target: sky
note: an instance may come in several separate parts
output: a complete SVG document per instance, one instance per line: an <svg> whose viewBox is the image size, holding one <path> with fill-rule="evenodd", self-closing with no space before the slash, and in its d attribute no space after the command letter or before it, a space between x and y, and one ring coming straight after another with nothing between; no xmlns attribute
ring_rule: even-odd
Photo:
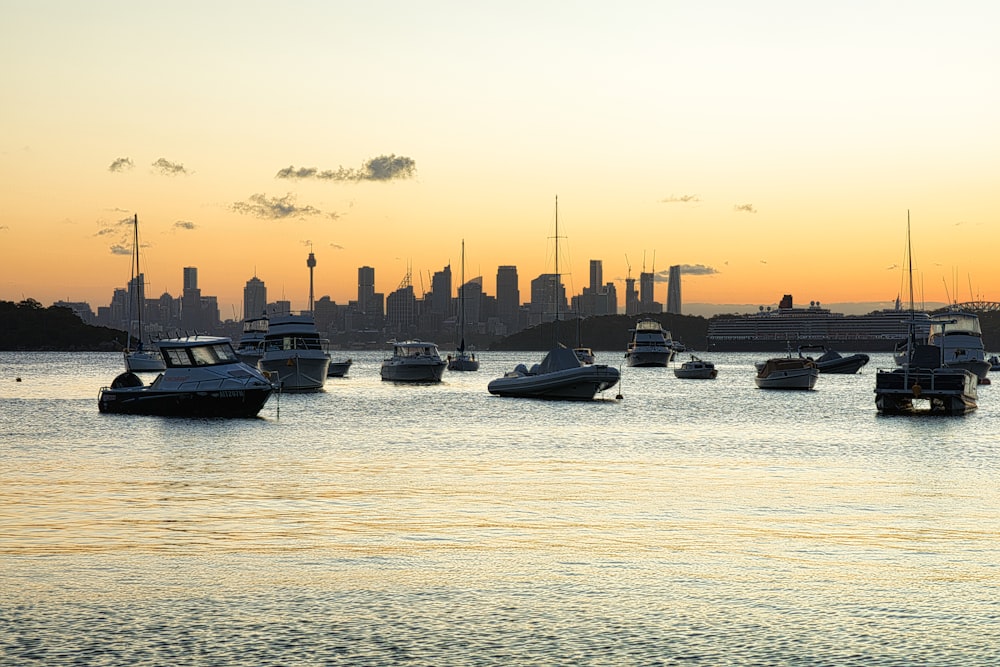
<svg viewBox="0 0 1000 667"><path fill-rule="evenodd" d="M904 291L908 215L918 293L927 301L1000 300L1000 264L991 257L1000 222L993 204L1000 187L1000 4L993 2L683 2L670 1L577 2L211 1L157 3L0 0L0 300L87 301L96 309L131 277L131 217L138 216L147 295L182 294L184 267L197 266L201 293L218 296L222 317L242 316L242 287L255 274L267 284L269 300L288 299L295 310L308 307L308 252L316 253L315 291L343 304L357 296L357 267L376 267L376 290L389 294L409 277L418 295L430 289L430 274L451 264L457 288L462 239L466 248L466 278L482 275L486 293L494 294L497 265L517 265L524 301L533 277L554 271L557 196L560 271L571 294L587 286L589 260L602 259L605 282L615 280L623 303L624 278L644 270L665 274L655 298L665 302L667 268L682 265L685 303L774 304L787 292L802 302L889 302Z"/></svg>

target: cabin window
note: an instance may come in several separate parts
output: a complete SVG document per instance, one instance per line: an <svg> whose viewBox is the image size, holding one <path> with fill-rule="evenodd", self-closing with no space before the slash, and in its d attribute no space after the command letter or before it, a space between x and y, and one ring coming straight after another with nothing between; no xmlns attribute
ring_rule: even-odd
<svg viewBox="0 0 1000 667"><path fill-rule="evenodd" d="M211 347L194 347L190 349L195 365L202 366L215 364L216 360Z"/></svg>
<svg viewBox="0 0 1000 667"><path fill-rule="evenodd" d="M187 353L187 350L182 348L169 348L163 351L166 353L166 360L169 366L174 367L188 366L192 365L191 360Z"/></svg>

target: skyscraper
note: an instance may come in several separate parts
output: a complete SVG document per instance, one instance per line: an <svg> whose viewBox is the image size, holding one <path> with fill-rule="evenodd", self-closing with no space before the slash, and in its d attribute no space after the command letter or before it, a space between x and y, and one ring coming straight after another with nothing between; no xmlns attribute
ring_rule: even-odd
<svg viewBox="0 0 1000 667"><path fill-rule="evenodd" d="M358 309L363 313L368 313L373 306L374 293L375 287L375 270L373 267L363 266L358 269L358 299L357 297Z"/></svg>
<svg viewBox="0 0 1000 667"><path fill-rule="evenodd" d="M255 276L246 282L243 298L244 304L244 319L258 318L265 313L267 301L267 293L265 283Z"/></svg>
<svg viewBox="0 0 1000 667"><path fill-rule="evenodd" d="M603 284L603 279L602 260L592 260L590 262L590 280L589 287L593 294L598 294Z"/></svg>
<svg viewBox="0 0 1000 667"><path fill-rule="evenodd" d="M682 310L681 287L681 267L677 265L669 267L667 309L667 313L681 314Z"/></svg>
<svg viewBox="0 0 1000 667"><path fill-rule="evenodd" d="M198 284L197 267L184 267L183 272L183 288L185 291L190 289L194 290L198 289Z"/></svg>
<svg viewBox="0 0 1000 667"><path fill-rule="evenodd" d="M644 271L640 273L639 285L639 306L641 312L654 312L654 304L655 300L654 295L655 277L654 273Z"/></svg>
<svg viewBox="0 0 1000 667"><path fill-rule="evenodd" d="M520 302L517 270L516 266L499 266L497 271L496 288L497 316L509 334L518 331Z"/></svg>

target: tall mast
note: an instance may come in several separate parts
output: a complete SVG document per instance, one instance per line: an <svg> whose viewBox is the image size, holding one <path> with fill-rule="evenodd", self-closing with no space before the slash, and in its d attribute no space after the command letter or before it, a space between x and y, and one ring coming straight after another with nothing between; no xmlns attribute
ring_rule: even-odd
<svg viewBox="0 0 1000 667"><path fill-rule="evenodd" d="M465 311L464 304L466 296L465 294L464 263L465 254L464 253L464 239L463 237L461 248L461 282L459 290L460 294L459 305L460 335L459 352L464 353L465 346L464 341L464 329Z"/></svg>
<svg viewBox="0 0 1000 667"><path fill-rule="evenodd" d="M142 342L142 312L144 303L144 290L142 284L143 281L139 261L139 250L137 214L134 214L134 218L133 222L134 232L133 258L134 264L132 268L133 272L133 286L136 290L137 294L135 299L137 312L137 346L141 346Z"/></svg>
<svg viewBox="0 0 1000 667"><path fill-rule="evenodd" d="M555 201L555 283L554 290L555 312L555 321L559 322L559 288L560 284L558 244L559 235L558 224L558 197L556 194Z"/></svg>

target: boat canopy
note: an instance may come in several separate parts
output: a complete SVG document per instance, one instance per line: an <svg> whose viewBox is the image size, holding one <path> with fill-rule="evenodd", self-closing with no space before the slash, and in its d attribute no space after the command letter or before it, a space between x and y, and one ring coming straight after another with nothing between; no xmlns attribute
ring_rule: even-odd
<svg viewBox="0 0 1000 667"><path fill-rule="evenodd" d="M436 344L430 342L416 341L403 341L394 343L393 355L401 357L439 356Z"/></svg>
<svg viewBox="0 0 1000 667"><path fill-rule="evenodd" d="M948 312L946 313L936 314L931 317L931 324L930 333L931 337L940 335L961 334L969 334L981 336L981 329L979 319L977 315L971 313L959 312Z"/></svg>
<svg viewBox="0 0 1000 667"><path fill-rule="evenodd" d="M580 367L584 365L578 358L573 350L565 347L556 347L549 351L538 367L538 373L540 374Z"/></svg>

